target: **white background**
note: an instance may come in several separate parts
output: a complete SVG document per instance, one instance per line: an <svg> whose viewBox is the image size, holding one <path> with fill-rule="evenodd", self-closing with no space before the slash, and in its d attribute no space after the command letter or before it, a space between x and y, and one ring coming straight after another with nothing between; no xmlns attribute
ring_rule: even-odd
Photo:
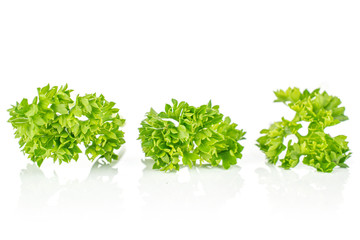
<svg viewBox="0 0 360 240"><path fill-rule="evenodd" d="M34 1L0 0L0 57L1 103L0 120L1 161L0 174L0 239L11 239L179 239L359 239L360 194L359 123L360 35L360 2L346 0L258 1L195 1L135 1ZM59 165L47 160L39 170L21 153L11 125L5 121L9 118L6 108L25 97L32 99L36 94L36 88L47 84L58 85L68 83L74 94L101 93L109 100L116 102L122 116L127 118L125 147L120 161L110 166L93 165L84 156L77 162ZM160 112L171 98L187 101L196 107L211 100L220 106L220 110L247 131L244 154L238 165L228 170L200 168L190 169L184 168L176 173L167 173L151 170L151 162L143 162L144 157L137 139L139 123L151 106ZM347 162L350 169L337 169L331 174L318 173L312 168L301 164L293 170L288 171L265 164L265 158L255 145L260 130L283 116L291 117L292 113L282 104L274 103L274 90L284 89L291 86L312 90L319 87L331 94L340 97L350 119L328 131L347 135L353 155Z"/></svg>

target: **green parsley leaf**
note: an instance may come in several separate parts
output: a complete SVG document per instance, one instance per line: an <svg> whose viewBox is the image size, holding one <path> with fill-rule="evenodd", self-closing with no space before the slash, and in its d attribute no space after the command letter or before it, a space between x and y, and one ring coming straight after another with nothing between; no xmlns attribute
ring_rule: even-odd
<svg viewBox="0 0 360 240"><path fill-rule="evenodd" d="M217 166L222 162L223 167L227 169L232 165L237 164L237 159L242 157L243 146L238 143L238 141L244 139L245 131L236 129L237 124L231 122L229 117L224 118L223 114L219 113L219 106L212 106L211 101L209 104L198 107L190 106L187 102L182 102L172 99L172 105L166 104L164 112L157 113L154 109L150 109L145 118L141 123L139 130L139 139L141 140L142 148L145 153L146 157L151 157L155 161L153 168L165 171L178 170L180 161L191 168L199 160L200 164L207 162L213 166Z"/></svg>
<svg viewBox="0 0 360 240"><path fill-rule="evenodd" d="M302 162L317 169L317 171L324 172L332 172L334 167L338 166L343 168L348 166L344 163L351 155L345 136L341 135L332 138L329 134L325 133L325 128L338 124L348 119L344 114L345 108L338 106L342 103L339 98L328 95L325 91L321 93L319 88L310 93L307 89L302 94L298 88L289 88L285 91L281 90L274 92L277 98L274 102L282 102L295 111L295 117L290 121L282 118L282 121L276 122L271 125L269 129L263 129L260 133L264 135L257 139L257 145L265 154L269 162L275 165L279 160L283 169L289 169L295 167L299 162L301 157L303 157ZM298 131L302 126L299 121L304 121L309 122L308 132L306 136L301 135ZM290 135L294 135L299 139L297 143L288 142L287 146L284 145L284 138ZM285 157L280 159L280 154L286 149Z"/></svg>
<svg viewBox="0 0 360 240"><path fill-rule="evenodd" d="M46 158L53 158L54 162L58 160L60 164L63 162L69 162L73 159L76 161L79 157L80 150L79 144L83 143L86 149L85 153L92 162L96 157L105 158L109 163L118 156L113 152L125 143L124 136L124 132L119 129L125 124L125 120L120 117L117 113L119 109L113 108L116 103L106 101L103 95L87 94L84 96L77 96L76 101L72 100L70 94L73 90L69 90L67 85L60 87L56 86L52 88L48 85L42 88L38 88L38 96L34 98L33 102L29 104L27 99L24 99L8 110L10 114L9 121L16 130L15 137L19 139L20 148L34 163L35 161L39 167ZM86 119L81 121L79 118Z"/></svg>

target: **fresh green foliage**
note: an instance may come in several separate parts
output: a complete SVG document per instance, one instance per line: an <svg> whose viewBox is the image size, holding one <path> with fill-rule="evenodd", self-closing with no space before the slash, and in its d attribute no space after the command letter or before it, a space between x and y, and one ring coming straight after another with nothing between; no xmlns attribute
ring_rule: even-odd
<svg viewBox="0 0 360 240"><path fill-rule="evenodd" d="M341 103L340 99L336 97L328 95L325 91L321 93L319 88L310 93L307 89L303 93L297 88L290 88L285 91L281 90L274 92L277 98L274 102L282 102L296 112L295 117L291 121L284 119L271 125L269 129L264 129L260 132L265 135L261 137L257 140L259 148L266 154L269 163L276 164L279 159L279 155L286 149L287 149L284 159L280 159L281 167L288 169L296 166L300 162L300 157L304 156L303 163L313 167L322 172L331 172L335 166L348 167L344 162L350 157L351 153L349 152L348 143L345 136L341 135L333 137L324 132L325 128L335 125L348 119L344 114L345 107L338 107ZM300 121L305 121L309 123L307 136L302 136L298 131L302 126ZM284 138L290 135L294 135L299 139L297 143L288 142L287 146L284 145Z"/></svg>
<svg viewBox="0 0 360 240"><path fill-rule="evenodd" d="M245 131L236 129L237 124L231 122L229 117L224 118L223 114L219 113L219 106L212 106L211 102L196 108L185 102L179 102L174 99L172 101L173 105L166 104L164 112L157 113L153 108L147 114L146 119L142 121L141 125L139 138L142 142L142 147L147 157L153 158L155 162L152 168L163 170L179 170L179 164L181 160L184 165L191 167L199 160L201 165L204 161L214 166L219 165L221 161L224 168L227 169L232 165L237 164L237 159L242 157L241 151L244 149L237 141L244 139Z"/></svg>
<svg viewBox="0 0 360 240"><path fill-rule="evenodd" d="M11 116L9 121L16 130L15 137L20 139L19 142L21 150L34 162L40 167L45 158L53 158L54 162L57 160L61 163L68 162L72 159L77 160L81 151L78 145L83 143L86 149L85 153L91 161L98 157L103 157L109 162L118 157L113 151L119 148L124 142L124 132L118 129L126 122L116 113L120 110L114 107L115 103L106 101L103 95L97 97L96 94L87 94L82 97L78 95L75 102L71 99L70 94L73 90L69 90L67 85L59 88L55 86L51 88L49 84L42 88L38 88L38 96L30 103L24 99L8 110Z"/></svg>

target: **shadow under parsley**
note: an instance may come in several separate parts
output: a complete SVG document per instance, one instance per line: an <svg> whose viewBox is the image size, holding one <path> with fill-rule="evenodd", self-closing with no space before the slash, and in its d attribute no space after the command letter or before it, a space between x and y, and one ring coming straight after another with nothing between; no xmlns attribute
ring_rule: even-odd
<svg viewBox="0 0 360 240"><path fill-rule="evenodd" d="M122 148L119 153L119 158L108 164L101 159L97 159L93 164L87 176L84 180L65 180L63 184L55 171L53 176L47 177L41 169L35 164L28 164L27 167L20 172L21 190L19 200L19 208L27 213L34 214L39 214L43 211L51 209L57 210L70 211L73 213L79 213L84 214L91 208L90 212L105 211L119 207L122 199L122 191L114 180L115 177L118 173L117 165L120 161L125 152L125 148Z"/></svg>
<svg viewBox="0 0 360 240"><path fill-rule="evenodd" d="M313 169L309 169L303 166L302 172L297 169L286 170L270 164L266 164L266 167L259 168L255 170L258 176L258 182L266 187L269 205L273 208L274 212L278 212L280 210L286 212L292 211L307 212L332 212L337 210L343 202L343 191L349 177L349 169L337 168L331 173L326 173L318 172Z"/></svg>
<svg viewBox="0 0 360 240"><path fill-rule="evenodd" d="M142 176L139 181L139 191L146 205L144 209L157 211L161 209L171 209L171 211L190 211L196 209L200 211L206 211L210 208L215 210L226 204L228 200L235 198L243 186L244 181L240 174L241 169L238 165L231 166L227 171L220 166L213 167L209 164L195 165L191 169L186 166L180 166L180 171L165 172L152 169L153 161L151 158L142 160L145 166L142 173Z"/></svg>

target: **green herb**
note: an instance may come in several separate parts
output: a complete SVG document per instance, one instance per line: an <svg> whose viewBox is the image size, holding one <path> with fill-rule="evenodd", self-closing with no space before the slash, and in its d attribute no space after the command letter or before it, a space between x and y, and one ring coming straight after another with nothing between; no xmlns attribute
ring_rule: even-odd
<svg viewBox="0 0 360 240"><path fill-rule="evenodd" d="M291 121L284 119L271 125L269 129L264 129L260 132L265 135L260 137L257 141L260 148L266 155L269 162L275 165L279 159L279 155L287 148L284 159L280 159L281 167L288 169L296 166L303 155L303 163L313 167L322 172L331 172L335 166L339 166L343 168L349 167L344 162L349 158L351 154L348 147L347 137L343 135L332 137L328 134L324 132L325 128L335 125L349 118L344 115L345 107L338 107L341 103L339 98L328 95L325 91L321 93L319 88L310 93L307 89L302 94L298 88L290 88L285 91L281 90L274 92L277 98L274 102L282 102L296 112L295 117ZM303 136L297 131L302 127L300 121L304 121L309 122L308 131L307 135ZM299 139L297 143L288 142L287 146L284 145L284 138L290 135L294 135Z"/></svg>
<svg viewBox="0 0 360 240"><path fill-rule="evenodd" d="M29 158L40 167L45 158L53 158L54 162L58 160L60 164L63 162L70 162L71 159L77 160L81 151L78 145L83 143L86 149L85 153L90 161L98 157L103 157L109 162L118 157L113 150L119 149L121 145L125 143L123 136L124 132L118 129L126 123L117 113L120 109L114 108L115 103L106 101L103 95L97 97L96 94L87 94L84 96L77 96L74 102L69 95L73 91L68 89L66 85L59 88L48 85L42 88L38 88L38 96L30 103L24 99L8 110L11 116L9 121L16 130L15 137L20 139L19 141L20 147L24 153L28 154Z"/></svg>
<svg viewBox="0 0 360 240"><path fill-rule="evenodd" d="M244 149L237 141L244 139L245 131L236 129L237 124L231 122L229 117L224 118L223 114L219 113L219 106L212 106L211 101L207 104L196 108L185 102L179 102L172 98L173 105L166 104L164 112L157 113L153 108L148 112L139 129L140 134L139 138L142 142L142 148L146 156L153 158L155 162L152 168L163 170L179 170L179 165L180 161L191 168L199 159L200 165L204 162L210 163L213 167L219 165L221 161L224 168L227 169L232 165L237 164L237 159L242 157L241 151Z"/></svg>

